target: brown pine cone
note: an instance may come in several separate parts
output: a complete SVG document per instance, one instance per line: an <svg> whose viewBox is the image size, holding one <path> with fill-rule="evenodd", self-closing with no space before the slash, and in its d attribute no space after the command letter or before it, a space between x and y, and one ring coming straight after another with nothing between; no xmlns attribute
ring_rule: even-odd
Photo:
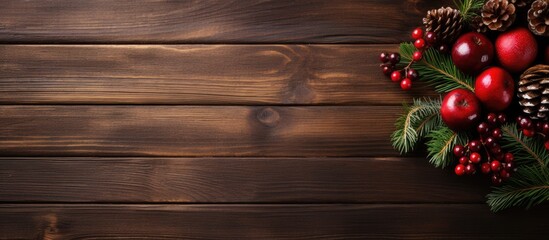
<svg viewBox="0 0 549 240"><path fill-rule="evenodd" d="M469 23L470 25L470 29L477 32L482 33L486 32L488 30L487 26L483 24L482 17L480 16L475 16L475 17L471 19Z"/></svg>
<svg viewBox="0 0 549 240"><path fill-rule="evenodd" d="M516 7L521 8L529 6L534 0L511 0L511 4L512 2Z"/></svg>
<svg viewBox="0 0 549 240"><path fill-rule="evenodd" d="M423 18L423 23L427 32L434 32L436 35L438 40L436 41L440 44L452 44L462 32L463 28L463 18L459 10L448 7L444 8L429 10L425 18Z"/></svg>
<svg viewBox="0 0 549 240"><path fill-rule="evenodd" d="M524 113L533 119L548 119L549 115L549 65L543 65L539 64L528 69L520 76L520 80L518 84L518 93L519 103Z"/></svg>
<svg viewBox="0 0 549 240"><path fill-rule="evenodd" d="M515 5L508 0L490 0L486 2L481 11L482 18L483 22L489 29L497 31L504 31L508 29L514 22L516 18L516 10Z"/></svg>
<svg viewBox="0 0 549 240"><path fill-rule="evenodd" d="M537 0L532 3L530 10L528 12L528 24L530 29L534 34L544 36L549 36L549 0Z"/></svg>

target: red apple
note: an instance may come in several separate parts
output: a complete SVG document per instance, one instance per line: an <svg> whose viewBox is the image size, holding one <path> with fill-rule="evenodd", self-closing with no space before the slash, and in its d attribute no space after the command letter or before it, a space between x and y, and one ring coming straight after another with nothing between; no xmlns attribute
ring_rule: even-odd
<svg viewBox="0 0 549 240"><path fill-rule="evenodd" d="M478 100L475 95L471 91L464 89L455 89L447 94L444 98L442 103L441 110L441 115L444 122L448 127L455 131L467 130L474 126L475 123L479 120L481 112L480 104Z"/></svg>
<svg viewBox="0 0 549 240"><path fill-rule="evenodd" d="M455 65L463 72L471 74L479 73L483 69L487 67L492 63L494 55L494 46L488 38L482 34L477 32L471 32L461 36L454 45L452 51L452 59Z"/></svg>
<svg viewBox="0 0 549 240"><path fill-rule="evenodd" d="M504 69L497 67L491 67L482 72L476 79L475 88L475 93L477 97L488 110L494 112L499 112L504 110L511 104L514 94L514 81L511 75Z"/></svg>
<svg viewBox="0 0 549 240"><path fill-rule="evenodd" d="M537 57L538 49L537 43L532 33L526 28L521 27L502 33L496 40L496 53L501 65L510 72L516 73L520 73L530 67Z"/></svg>

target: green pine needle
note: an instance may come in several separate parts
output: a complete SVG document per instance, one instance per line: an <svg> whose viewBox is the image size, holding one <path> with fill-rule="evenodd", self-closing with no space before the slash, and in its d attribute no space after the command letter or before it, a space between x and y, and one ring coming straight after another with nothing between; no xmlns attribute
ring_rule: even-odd
<svg viewBox="0 0 549 240"><path fill-rule="evenodd" d="M454 1L454 3L460 12L461 12L462 16L466 22L468 22L474 17L478 15L479 10L483 7L484 3L484 0L462 0L458 2Z"/></svg>
<svg viewBox="0 0 549 240"><path fill-rule="evenodd" d="M506 150L513 153L515 160L520 164L535 164L541 167L547 167L549 160L549 154L545 148L542 141L536 138L529 138L524 136L518 129L516 124L506 124L501 128L504 134L504 137L502 143L502 147Z"/></svg>
<svg viewBox="0 0 549 240"><path fill-rule="evenodd" d="M441 99L434 100L426 98L424 99L414 99L412 106L405 106L405 114L398 118L396 122L396 130L391 136L393 147L402 153L407 153L413 150L417 142L423 138L430 132L444 125L440 116Z"/></svg>
<svg viewBox="0 0 549 240"><path fill-rule="evenodd" d="M435 88L436 91L440 93L445 93L458 88L464 88L474 92L473 83L473 77L463 73L454 65L450 55L443 54L431 48L424 52L423 56L423 60L417 63L414 63L413 68L417 70L420 74L420 80L424 81ZM400 52L403 64L408 64L412 59L412 55L417 49L410 43L401 43L400 48Z"/></svg>
<svg viewBox="0 0 549 240"><path fill-rule="evenodd" d="M431 132L427 137L429 140L426 144L427 146L429 161L437 167L445 168L453 162L452 151L453 153L453 147L457 144L464 145L468 142L468 138L466 134L462 132L455 132L447 127L442 127L437 130Z"/></svg>
<svg viewBox="0 0 549 240"><path fill-rule="evenodd" d="M549 154L545 149L541 140L536 138L529 138L524 136L518 129L516 123L503 125L502 130L504 133L504 137L502 141L502 147L513 154L515 159L520 165L517 172L506 182L504 186L494 188L493 192L487 195L487 202L493 211L497 212L510 207L520 206L528 208L549 200L549 170L548 166L549 158Z"/></svg>
<svg viewBox="0 0 549 240"><path fill-rule="evenodd" d="M511 207L520 206L527 208L540 204L545 201L549 201L549 172L547 168L537 166L529 166L519 167L519 169L508 181L504 186L496 187L494 191L487 195L487 202L491 209L495 212Z"/></svg>

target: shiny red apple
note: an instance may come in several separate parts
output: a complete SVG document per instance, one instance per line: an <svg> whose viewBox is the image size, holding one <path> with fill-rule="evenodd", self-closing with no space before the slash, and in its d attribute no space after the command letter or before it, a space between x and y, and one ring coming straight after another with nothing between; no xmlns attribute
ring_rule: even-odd
<svg viewBox="0 0 549 240"><path fill-rule="evenodd" d="M511 104L514 94L515 85L512 76L505 70L499 67L491 67L482 72L476 79L475 86L475 94L477 97L487 110L494 112L499 112L504 110Z"/></svg>
<svg viewBox="0 0 549 240"><path fill-rule="evenodd" d="M537 43L532 33L526 28L520 27L500 34L496 40L495 48L498 59L501 65L502 66L509 71L515 73L520 73L530 67L537 57L538 49Z"/></svg>
<svg viewBox="0 0 549 240"><path fill-rule="evenodd" d="M491 41L487 37L480 33L476 32L471 32L461 36L456 42L453 47L451 56L454 63L460 70L466 73L473 74L478 73L492 63L494 56L494 47Z"/></svg>
<svg viewBox="0 0 549 240"><path fill-rule="evenodd" d="M474 93L468 90L464 89L455 89L447 94L444 98L442 103L441 110L441 115L444 122L448 127L455 131L467 130L473 127L480 117L481 111L481 107L479 102Z"/></svg>

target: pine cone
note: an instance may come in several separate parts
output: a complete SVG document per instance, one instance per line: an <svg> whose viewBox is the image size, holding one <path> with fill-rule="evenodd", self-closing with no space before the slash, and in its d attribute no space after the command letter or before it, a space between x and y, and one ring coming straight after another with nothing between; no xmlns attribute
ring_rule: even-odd
<svg viewBox="0 0 549 240"><path fill-rule="evenodd" d="M544 36L549 36L549 0L538 0L533 2L529 11L528 12L528 24L530 29L534 34Z"/></svg>
<svg viewBox="0 0 549 240"><path fill-rule="evenodd" d="M427 16L423 19L423 23L427 32L433 32L436 34L439 44L450 44L454 42L461 33L463 29L463 18L459 10L448 7L445 8L442 8L430 10L427 12Z"/></svg>
<svg viewBox="0 0 549 240"><path fill-rule="evenodd" d="M482 33L486 32L488 29L486 25L485 26L483 22L481 16L476 16L470 20L470 29L477 32Z"/></svg>
<svg viewBox="0 0 549 240"><path fill-rule="evenodd" d="M522 108L523 112L533 119L541 119L546 120L549 116L549 65L536 65L526 70L521 76L518 85L518 93L519 103Z"/></svg>
<svg viewBox="0 0 549 240"><path fill-rule="evenodd" d="M510 2L514 4L516 7L521 8L529 6L529 4L533 2L535 0L511 0Z"/></svg>
<svg viewBox="0 0 549 240"><path fill-rule="evenodd" d="M499 31L504 31L508 29L514 22L516 18L516 10L515 5L508 0L490 0L486 2L481 11L482 19L484 23L489 29Z"/></svg>

